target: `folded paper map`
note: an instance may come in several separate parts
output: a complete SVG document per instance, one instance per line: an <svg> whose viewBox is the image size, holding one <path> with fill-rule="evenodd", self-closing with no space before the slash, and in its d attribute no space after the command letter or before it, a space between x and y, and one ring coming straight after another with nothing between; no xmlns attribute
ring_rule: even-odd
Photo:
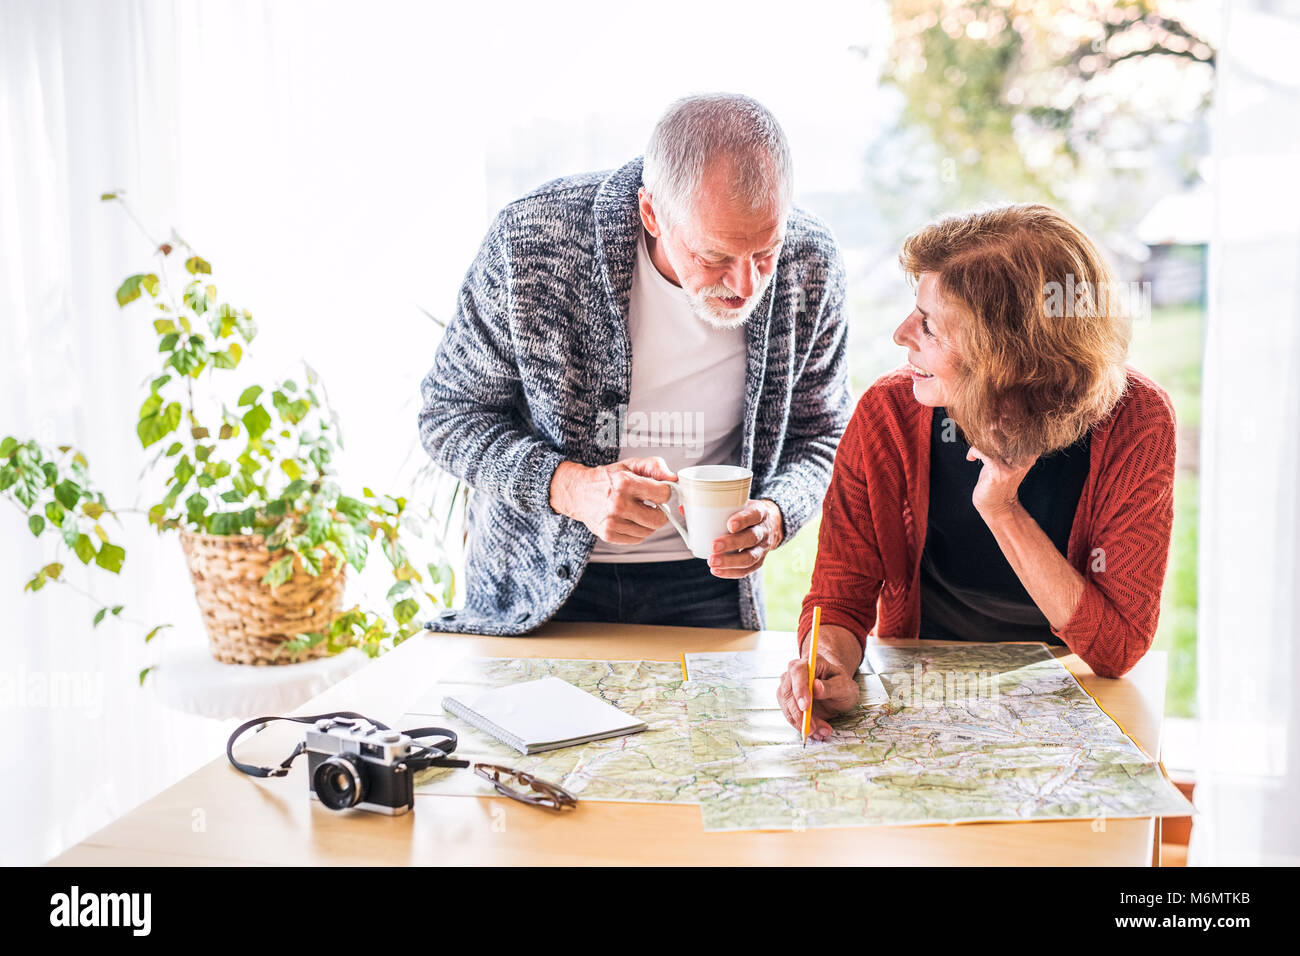
<svg viewBox="0 0 1300 956"><path fill-rule="evenodd" d="M861 682L860 707L832 720L833 736L805 747L776 704L776 688L789 654L748 652L685 655L686 682L678 662L468 658L414 708L408 720L423 723L437 715L462 736L457 756L514 767L559 784L583 800L700 803L705 830L785 829L991 821L1087 819L1187 815L1193 810L1156 763L1104 712L1043 644L886 645L872 643ZM442 697L556 676L647 723L646 732L525 756L441 711ZM434 768L416 775L416 793L492 795L492 787L471 773Z"/></svg>

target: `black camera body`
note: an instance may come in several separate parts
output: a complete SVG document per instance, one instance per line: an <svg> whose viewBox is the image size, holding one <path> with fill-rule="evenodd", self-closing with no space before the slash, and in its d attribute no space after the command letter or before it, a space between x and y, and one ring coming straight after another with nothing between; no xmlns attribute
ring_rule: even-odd
<svg viewBox="0 0 1300 956"><path fill-rule="evenodd" d="M331 810L358 809L390 815L404 814L414 808L413 773L404 760L411 754L411 737L396 731L379 729L363 718L334 717L319 720L306 732L305 749L308 760L308 783L312 796Z"/></svg>

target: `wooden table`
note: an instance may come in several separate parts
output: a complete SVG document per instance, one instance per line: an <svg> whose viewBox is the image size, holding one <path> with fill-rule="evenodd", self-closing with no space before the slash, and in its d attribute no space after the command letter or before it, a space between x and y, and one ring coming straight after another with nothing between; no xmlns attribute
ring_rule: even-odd
<svg viewBox="0 0 1300 956"><path fill-rule="evenodd" d="M1103 830L1090 821L819 829L796 832L703 832L699 806L588 802L561 816L501 798L417 795L415 812L394 818L363 812L343 813L327 810L308 797L304 757L284 779L255 779L233 770L223 755L53 860L54 865L357 864L649 864L815 865L908 864L1062 864L1151 865L1157 829L1152 818L1105 821ZM301 715L351 709L393 725L452 663L466 656L677 660L682 652L731 651L794 646L789 632L556 623L520 639L431 634L415 637L302 706ZM1166 672L1165 654L1152 652L1122 680L1099 679L1073 654L1061 658L1098 701L1150 754L1159 755ZM265 766L278 764L302 738L304 726L277 721L239 747L241 760Z"/></svg>

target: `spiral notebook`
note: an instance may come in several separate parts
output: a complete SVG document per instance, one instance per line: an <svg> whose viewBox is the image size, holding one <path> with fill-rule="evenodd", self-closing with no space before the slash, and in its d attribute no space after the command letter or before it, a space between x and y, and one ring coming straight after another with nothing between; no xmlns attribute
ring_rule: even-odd
<svg viewBox="0 0 1300 956"><path fill-rule="evenodd" d="M644 731L648 725L559 678L549 677L503 686L468 696L442 698L442 709L526 755L588 743L597 740Z"/></svg>

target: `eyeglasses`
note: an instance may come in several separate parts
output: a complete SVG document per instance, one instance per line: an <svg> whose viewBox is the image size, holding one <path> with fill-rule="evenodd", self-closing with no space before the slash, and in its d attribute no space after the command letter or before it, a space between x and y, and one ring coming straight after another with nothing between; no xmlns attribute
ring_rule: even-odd
<svg viewBox="0 0 1300 956"><path fill-rule="evenodd" d="M494 788L502 795L520 802L560 812L564 809L577 807L577 798L559 786L540 779L528 773L501 766L475 763L473 767L474 773L493 784ZM511 784L530 790L514 789Z"/></svg>

